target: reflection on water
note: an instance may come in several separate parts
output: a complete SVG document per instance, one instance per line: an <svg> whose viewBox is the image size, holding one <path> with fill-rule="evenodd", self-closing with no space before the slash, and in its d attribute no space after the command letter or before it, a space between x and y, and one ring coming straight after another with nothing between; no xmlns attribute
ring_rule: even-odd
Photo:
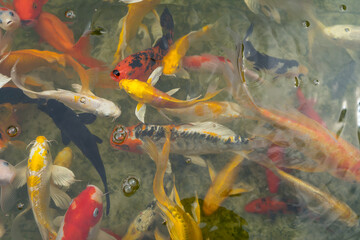
<svg viewBox="0 0 360 240"><path fill-rule="evenodd" d="M238 136L263 138L266 144L258 144L252 153L269 157L284 171L332 196L350 207L356 214L360 214L358 195L360 191L357 175L357 158L348 164L332 158L336 153L326 152L334 143L346 145L342 150L356 157L359 144L359 65L360 25L359 19L360 7L356 0L338 1L254 0L200 1L164 0L154 7L160 16L167 6L174 20L174 41L209 24L214 24L207 35L191 41L181 70L175 76L162 76L156 87L165 92L175 88L181 89L173 95L176 99L194 98L206 92L209 85L225 88L230 85L223 73L234 70L237 66L223 67L229 62L213 56L222 56L233 61L236 41L244 43L245 75L248 88L257 105L300 122L297 129L264 117L247 108L245 95L242 101L236 101L226 89L211 100L232 102L241 105L230 109L236 112L241 111L240 118L228 117L220 118L210 117L214 121L227 120L223 124ZM111 206L109 215L102 218L101 226L123 237L135 219L141 218L143 210L150 211L148 206L154 199L152 184L156 170L155 163L146 155L114 149L108 142L115 125L131 126L140 123L134 113L137 102L126 94L110 76L122 24L121 20L127 13L126 3L94 0L80 1L53 0L43 5L42 11L51 13L72 30L74 43L87 32L90 37L91 57L104 63L105 70L99 71L88 70L84 72L60 55L49 55L38 60L30 57L25 64L18 63L19 73L28 77L25 82L27 87L37 92L56 89L73 90L72 84L88 83L92 92L97 96L112 101L121 108L121 116L115 120L103 116L77 115L60 103L29 98L9 84L0 90L0 158L14 165L28 158L30 148L25 147L41 135L52 141L49 150L54 156L67 145L73 150L73 159L70 168L78 180L66 192L73 199L90 183L103 190L107 180ZM202 211L200 227L205 239L358 239L360 232L334 213L326 200L307 193L253 161L245 159L233 184L234 189L242 185L251 186L252 191L228 197L213 215L205 216ZM232 158L234 153L224 152L197 157L170 153L171 168L167 169L164 185L169 197L172 187L172 173L176 179L176 186L186 211L191 214L191 205L194 201L196 192L200 199L200 206L212 182L206 162L211 164L218 174ZM11 230L22 239L40 239L40 234L31 211L25 214L13 225L15 217L30 205L26 186L17 190L15 207L5 214L0 214L0 237L3 233L2 224L5 230L3 239L11 239ZM2 35L5 42L11 41L11 50L36 49L65 53L59 48L50 46L47 42L66 41L58 39L43 41L35 23L22 26L10 34ZM162 35L161 27L154 13L144 13L143 23L146 27L134 32L134 38L128 41L125 56L151 47ZM148 105L145 118L147 124L170 124L191 122L191 115L186 112L163 114ZM143 235L153 240L155 230L166 236L167 230L157 208L152 203L151 223L142 228ZM0 63L0 73L10 76L11 67L19 57L26 59L25 55L10 56ZM318 126L313 139L302 133L303 126ZM205 55L211 64L195 65L193 55ZM58 208L51 201L52 217L64 215L65 211ZM95 63L68 52L83 63ZM319 143L314 140L319 132L330 138L319 138ZM209 105L204 112L216 111L215 105ZM103 175L101 160L105 167L107 179ZM65 116L68 121L65 125L60 118ZM55 114L56 106L64 110ZM96 145L101 157L97 157ZM193 109L192 114L201 112Z"/></svg>

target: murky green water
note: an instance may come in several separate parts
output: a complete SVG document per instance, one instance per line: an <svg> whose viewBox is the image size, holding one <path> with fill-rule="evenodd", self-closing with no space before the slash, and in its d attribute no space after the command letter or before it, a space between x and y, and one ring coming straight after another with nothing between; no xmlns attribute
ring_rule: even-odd
<svg viewBox="0 0 360 240"><path fill-rule="evenodd" d="M234 50L233 40L226 28L232 29L243 37L250 23L254 23L254 31L250 39L256 49L271 56L296 60L309 69L309 74L301 79L300 85L307 98L315 99L315 109L326 123L330 131L335 132L339 129L338 121L343 100L347 101L347 113L341 137L358 147L356 116L357 111L356 92L358 85L358 62L354 61L341 45L337 45L318 31L315 35L311 60L309 54L307 32L314 26L306 13L312 10L316 17L326 25L345 24L359 25L360 6L356 0L337 1L333 0L316 0L310 9L287 10L286 4L280 4L281 25L261 13L256 15L250 11L242 0L232 1L195 0L191 1L166 0L155 8L160 14L166 5L174 17L176 39L207 24L218 22L210 37L198 42L191 47L187 55L207 53L226 57L227 50ZM269 195L264 168L246 160L237 179L254 187L253 191L242 195L229 198L222 204L222 212L215 216L228 220L223 226L216 221L205 218L204 222L211 225L215 221L217 226L203 234L213 239L237 239L246 238L246 231L250 239L358 239L360 235L357 227L350 228L338 221L330 222L308 211L304 211L297 214L281 214L263 215L247 213L244 209L245 205L252 200ZM98 117L96 121L88 126L91 132L102 139L103 143L98 145L100 153L106 169L110 191L111 209L109 216L104 216L101 226L123 236L132 220L153 201L152 184L156 168L148 156L119 151L112 148L108 139L115 124L130 126L139 123L134 114L136 102L118 89L107 89L95 88L95 94L113 101L121 108L122 114L114 123L110 119ZM116 2L112 3L95 0L74 1L52 0L43 6L43 10L54 14L65 22L70 22L69 27L74 31L75 40L79 38L90 22L93 27L103 27L106 33L91 38L93 49L91 55L111 65L116 47L119 32L118 21L128 12L125 4ZM51 149L53 157L64 147L59 130L48 116L39 111L35 105L16 105L16 115L22 131L18 139L28 144L38 136L43 135L52 140ZM263 72L264 84L250 82L250 88L259 105L281 109L297 106L295 82L293 78L279 77ZM202 200L211 183L207 169L191 164L186 164L181 156L171 155L170 159L180 197L185 200L194 197L196 192ZM360 214L359 199L360 188L358 183L345 182L326 173L307 173L293 170L292 174L330 193L348 204L355 212ZM96 171L75 145L71 142L74 158L71 168L79 181L72 185L68 191L69 196L74 197L90 183L104 188ZM176 96L185 98L187 94L196 95L207 88L208 82L223 76L204 73L191 73L191 80L167 77L158 83L159 89L166 90L180 86L181 92ZM32 28L22 28L17 31L11 50L26 49L55 50L41 41ZM39 69L30 73L52 84L57 88L71 89L71 83L79 82L78 77L68 78L62 73L47 69ZM41 239L31 212L23 218L19 227L25 239ZM14 165L27 157L30 149L18 148L9 146L0 156ZM140 180L140 188L133 196L127 197L122 193L121 181L128 176L137 176ZM254 121L239 119L225 125L237 133L245 134L255 125ZM217 170L221 169L231 157L227 152L214 155L207 155L203 158L210 160ZM0 218L4 222L7 232L2 239L10 239L10 231L13 219L22 211L15 208L6 215L1 214ZM296 199L296 190L282 183L276 196L283 199ZM146 121L155 125L169 122L149 106ZM19 204L29 205L26 187L18 190ZM145 46L140 42L142 37L138 36L131 44L134 52L151 46ZM67 19L64 14L68 10L74 10L76 19ZM216 97L217 100L231 100L230 96L225 92ZM300 156L296 151L289 151L288 157ZM157 224L165 234L166 229L158 219ZM153 20L148 16L143 20L145 25ZM304 27L304 20L309 20L310 27ZM57 209L57 216L66 212ZM346 4L346 10L341 10L341 4ZM217 233L212 235L208 233L216 229ZM225 85L219 80L219 86Z"/></svg>

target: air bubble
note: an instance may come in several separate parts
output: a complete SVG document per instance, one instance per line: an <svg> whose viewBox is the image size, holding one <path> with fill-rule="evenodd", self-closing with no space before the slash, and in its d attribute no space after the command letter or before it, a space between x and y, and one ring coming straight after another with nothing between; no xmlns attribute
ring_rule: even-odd
<svg viewBox="0 0 360 240"><path fill-rule="evenodd" d="M72 19L76 17L76 15L73 10L67 10L65 13L65 17L71 19Z"/></svg>
<svg viewBox="0 0 360 240"><path fill-rule="evenodd" d="M314 79L313 82L315 86L319 85L320 83L321 82L317 79Z"/></svg>
<svg viewBox="0 0 360 240"><path fill-rule="evenodd" d="M305 19L302 23L303 27L305 28L309 28L310 26L310 22L306 20Z"/></svg>
<svg viewBox="0 0 360 240"><path fill-rule="evenodd" d="M347 10L347 6L343 4L339 6L340 11L343 12Z"/></svg>
<svg viewBox="0 0 360 240"><path fill-rule="evenodd" d="M12 125L8 127L6 131L6 133L9 135L7 136L13 137L17 136L19 131L18 132L18 128L15 126Z"/></svg>
<svg viewBox="0 0 360 240"><path fill-rule="evenodd" d="M18 210L22 210L24 206L24 204L22 203L18 203L17 206Z"/></svg>
<svg viewBox="0 0 360 240"><path fill-rule="evenodd" d="M81 97L80 99L80 103L84 103L83 104L86 102L86 98L85 97Z"/></svg>

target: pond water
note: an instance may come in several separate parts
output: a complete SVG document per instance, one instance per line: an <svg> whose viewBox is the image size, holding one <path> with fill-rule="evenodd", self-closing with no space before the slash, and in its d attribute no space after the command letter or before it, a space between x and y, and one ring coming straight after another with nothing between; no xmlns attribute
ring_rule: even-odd
<svg viewBox="0 0 360 240"><path fill-rule="evenodd" d="M257 13L251 12L243 0L202 1L163 0L155 8L160 16L166 6L174 19L174 41L208 24L214 24L208 35L192 42L186 56L209 54L231 58L236 52L234 34L242 41L252 23L253 31L247 38L259 53L281 59L295 60L306 70L303 75L275 73L262 65L258 67L250 58L244 62L246 69L257 73L261 79L252 79L247 75L248 88L259 106L292 114L300 106L296 91L301 90L309 101L308 106L318 113L329 132L351 144L355 149L359 149L358 120L360 92L358 76L359 61L356 50L360 44L359 25L360 6L356 0L337 1L331 0L298 1L294 0L254 0L249 3ZM42 11L54 14L74 33L75 43L89 26L92 33L90 38L91 56L104 62L108 68L100 78L99 82L89 82L95 95L112 101L121 108L121 115L115 120L99 115L93 123L86 125L90 132L101 139L102 143L97 145L106 170L111 206L109 215L104 215L100 226L120 236L124 236L132 221L154 201L153 184L156 166L147 154L140 154L114 149L108 142L115 125L133 126L140 123L134 113L137 102L120 89L110 76L113 69L112 63L122 25L118 22L126 15L128 9L126 3L94 0L51 0L42 6ZM359 239L360 233L357 226L350 227L330 214L318 214L313 211L299 189L285 181L281 181L277 193L270 193L265 168L250 160L244 160L235 181L235 186L239 182L251 187L252 191L227 198L213 215L207 217L202 213L200 226L205 239ZM8 105L1 105L1 132L14 124L22 130L13 140L23 143L9 145L0 152L0 158L14 165L28 158L30 147L25 147L39 136L44 136L51 141L50 148L53 157L66 146L60 130L51 118L38 108L36 104L20 103L12 105L10 120L6 119L8 115ZM197 194L201 204L211 184L208 168L196 165L180 154L170 154L169 159L179 195L187 210ZM344 202L356 213L360 214L359 198L360 186L358 182L337 178L325 171L307 171L291 170L289 173ZM162 76L156 87L165 92L174 88L181 88L174 96L180 100L204 94L210 83L215 82L220 89L227 86L222 73L214 71L189 71L190 80L179 76ZM13 226L15 217L30 205L26 185L17 190L16 204L9 212L0 214L0 219L5 229L4 239L11 239L12 231L21 239L42 239L31 211L26 214ZM104 192L104 186L95 168L72 141L69 145L74 155L70 168L78 180L66 191L71 198L75 197L90 184L96 185ZM81 83L77 74L68 67L66 72L47 67L40 67L25 73L50 89L63 89L72 90L71 83ZM269 140L268 131L273 132L277 129L284 130L284 125L248 118L239 118L223 124L241 136L251 137L255 136ZM41 40L34 26L23 26L15 31L11 44L11 50L34 49L59 52L45 41ZM285 163L313 162L304 155L312 141L296 135L283 149ZM144 32L140 32L129 42L131 54L151 47L158 35L155 27L158 23L152 13L148 13L141 22L150 29L150 42L146 38ZM269 196L288 205L285 211L271 211L263 214L247 212L244 207L253 200ZM215 154L207 154L200 156L212 164L216 171L220 171L232 157L233 153L220 151ZM170 120L148 105L145 119L148 124L166 124L181 123L181 117ZM166 227L157 209L154 221L139 239L153 239L156 227L167 237ZM139 187L134 194L124 194L122 182L132 176L139 181ZM341 24L348 25L332 32L340 35L340 39L325 33L319 22L327 27ZM223 91L213 99L217 101L235 101L227 91ZM66 210L61 210L50 202L51 216L64 215ZM302 152L293 147L297 137L307 143ZM171 191L173 178L167 174L165 180L168 196ZM265 147L255 148L253 152L266 153L270 143ZM353 33L351 41L344 38L349 31ZM26 86L40 92L40 87ZM248 45L245 44L245 59Z"/></svg>

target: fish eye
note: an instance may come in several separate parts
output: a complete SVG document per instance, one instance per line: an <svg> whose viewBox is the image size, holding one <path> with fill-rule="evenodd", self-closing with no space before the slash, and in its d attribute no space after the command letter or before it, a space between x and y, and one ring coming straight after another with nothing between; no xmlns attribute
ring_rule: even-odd
<svg viewBox="0 0 360 240"><path fill-rule="evenodd" d="M93 217L97 218L95 217L97 217L99 213L99 209L97 208L96 207L93 213Z"/></svg>
<svg viewBox="0 0 360 240"><path fill-rule="evenodd" d="M9 14L10 16L14 16L14 13L10 11Z"/></svg>
<svg viewBox="0 0 360 240"><path fill-rule="evenodd" d="M5 161L3 163L4 166L9 166L9 163Z"/></svg>
<svg viewBox="0 0 360 240"><path fill-rule="evenodd" d="M33 6L33 8L36 9L37 7L37 5L34 1Z"/></svg>
<svg viewBox="0 0 360 240"><path fill-rule="evenodd" d="M345 32L350 32L350 28L345 28L345 30L344 28Z"/></svg>
<svg viewBox="0 0 360 240"><path fill-rule="evenodd" d="M0 18L0 24L2 24L2 20Z"/></svg>
<svg viewBox="0 0 360 240"><path fill-rule="evenodd" d="M117 127L114 132L113 135L112 139L114 143L120 144L124 142L126 138L127 134L125 129L121 126L119 127Z"/></svg>
<svg viewBox="0 0 360 240"><path fill-rule="evenodd" d="M6 131L6 132L10 137L14 137L17 136L17 135L19 132L17 127L15 126L9 126Z"/></svg>
<svg viewBox="0 0 360 240"><path fill-rule="evenodd" d="M120 72L119 71L115 69L114 71L113 69L113 75L117 76L118 78L120 76Z"/></svg>

